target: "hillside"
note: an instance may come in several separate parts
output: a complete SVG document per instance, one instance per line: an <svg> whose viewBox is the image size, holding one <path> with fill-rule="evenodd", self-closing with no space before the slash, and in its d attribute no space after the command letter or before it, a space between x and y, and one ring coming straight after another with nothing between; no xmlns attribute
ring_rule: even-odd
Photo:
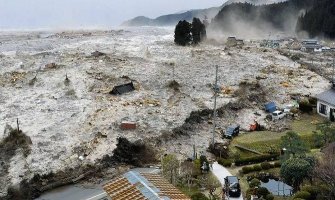
<svg viewBox="0 0 335 200"><path fill-rule="evenodd" d="M255 37L265 37L274 32L278 33L283 32L291 34L294 34L296 27L298 17L304 12L312 7L314 0L289 0L291 1L282 2L274 4L257 6L249 3L235 3L223 7L215 18L210 26L212 30L223 32L229 35L234 35L246 37L250 36Z"/></svg>
<svg viewBox="0 0 335 200"><path fill-rule="evenodd" d="M321 0L317 1L314 7L310 10L303 16L299 18L297 30L300 31L306 31L309 35L310 37L323 36L333 39L335 38L335 1L333 0Z"/></svg>
<svg viewBox="0 0 335 200"><path fill-rule="evenodd" d="M174 26L181 20L183 20L192 21L193 17L196 17L202 19L206 16L210 19L214 18L222 8L228 5L235 3L249 3L255 5L260 5L271 4L286 1L284 0L227 0L222 6L203 9L198 9L181 12L173 14L163 15L153 19L143 16L139 16L124 22L121 26Z"/></svg>
<svg viewBox="0 0 335 200"><path fill-rule="evenodd" d="M235 3L247 3L255 5L265 5L278 3L288 1L286 0L229 0L223 5L229 5Z"/></svg>
<svg viewBox="0 0 335 200"><path fill-rule="evenodd" d="M203 19L206 16L210 19L214 17L219 11L222 7L211 7L213 8L192 10L180 13L166 15L160 16L154 19L152 19L145 17L141 16L127 21L121 24L123 25L120 26L174 26L181 20L185 20L190 21L195 17Z"/></svg>

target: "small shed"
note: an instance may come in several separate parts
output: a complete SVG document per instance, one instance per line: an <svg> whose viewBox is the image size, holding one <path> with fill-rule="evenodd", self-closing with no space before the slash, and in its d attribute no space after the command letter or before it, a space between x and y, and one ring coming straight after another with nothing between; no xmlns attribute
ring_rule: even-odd
<svg viewBox="0 0 335 200"><path fill-rule="evenodd" d="M110 94L115 95L120 95L126 93L131 92L135 90L135 88L133 84L133 82L131 82L126 84L115 86L111 92L110 93Z"/></svg>
<svg viewBox="0 0 335 200"><path fill-rule="evenodd" d="M317 111L320 115L329 119L334 122L335 120L335 87L332 88L316 96L317 100Z"/></svg>
<svg viewBox="0 0 335 200"><path fill-rule="evenodd" d="M274 102L270 102L266 104L265 105L265 111L271 113L275 111L276 111L276 104Z"/></svg>

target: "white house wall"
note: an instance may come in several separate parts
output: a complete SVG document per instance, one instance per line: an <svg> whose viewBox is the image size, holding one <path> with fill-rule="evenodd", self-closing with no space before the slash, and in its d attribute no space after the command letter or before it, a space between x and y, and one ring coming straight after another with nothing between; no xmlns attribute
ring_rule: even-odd
<svg viewBox="0 0 335 200"><path fill-rule="evenodd" d="M318 99L317 106L317 113L324 117L327 117L329 120L330 116L330 109L335 109L335 105L332 105L323 101L319 101ZM320 111L319 107L320 109L320 104L326 105L327 106L326 111L327 109L327 113L326 115L322 113L318 112Z"/></svg>

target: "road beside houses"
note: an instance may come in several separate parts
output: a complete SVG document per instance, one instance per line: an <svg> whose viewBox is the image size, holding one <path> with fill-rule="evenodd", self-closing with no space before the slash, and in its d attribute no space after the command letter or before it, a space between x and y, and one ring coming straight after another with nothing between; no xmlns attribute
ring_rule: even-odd
<svg viewBox="0 0 335 200"><path fill-rule="evenodd" d="M227 176L232 176L232 174L225 168L216 162L214 164L213 162L213 167L212 171L214 175L215 175L222 185L223 187L224 183L224 178ZM234 198L230 197L227 199L236 200L243 200L243 196L242 194L239 198Z"/></svg>

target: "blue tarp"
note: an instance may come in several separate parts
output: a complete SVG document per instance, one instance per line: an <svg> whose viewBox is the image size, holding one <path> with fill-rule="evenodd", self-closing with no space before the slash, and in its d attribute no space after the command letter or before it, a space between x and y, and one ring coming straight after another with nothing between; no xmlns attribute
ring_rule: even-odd
<svg viewBox="0 0 335 200"><path fill-rule="evenodd" d="M276 104L274 102L270 102L270 103L265 104L265 108L266 112L270 112L271 113L275 111L276 111Z"/></svg>

